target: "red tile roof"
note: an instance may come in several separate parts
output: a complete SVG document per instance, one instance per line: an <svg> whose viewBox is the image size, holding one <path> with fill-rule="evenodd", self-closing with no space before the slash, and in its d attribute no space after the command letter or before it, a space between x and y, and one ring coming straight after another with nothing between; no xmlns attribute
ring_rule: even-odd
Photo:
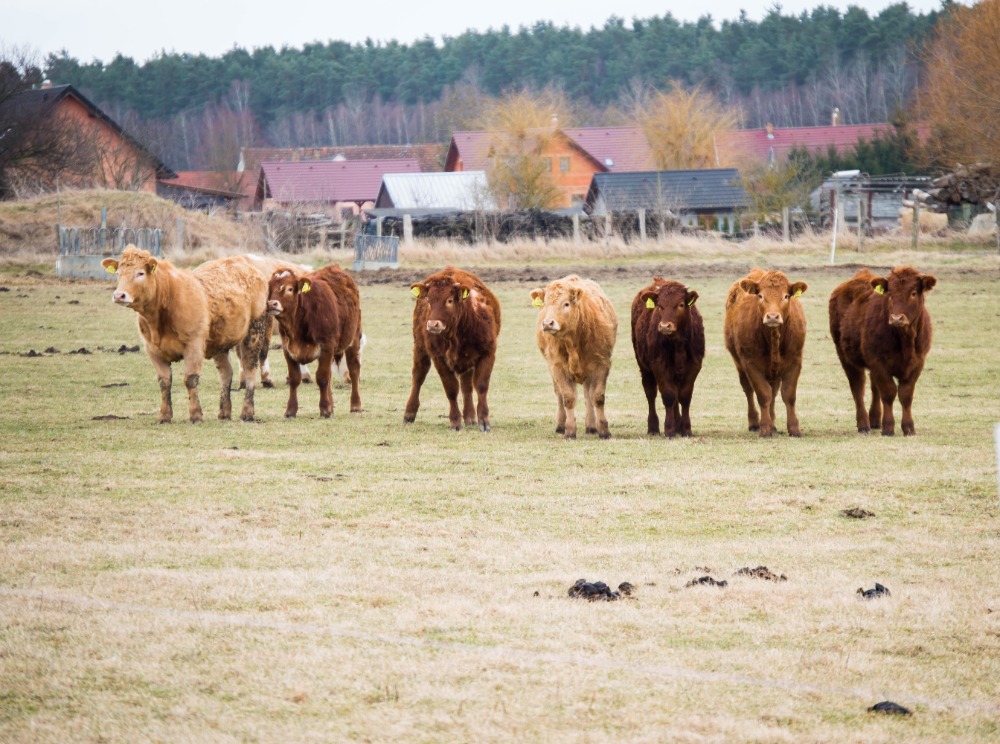
<svg viewBox="0 0 1000 744"><path fill-rule="evenodd" d="M323 203L376 201L383 175L389 173L421 172L420 163L415 159L390 159L384 160L273 162L261 163L255 200L259 202L265 197L283 203ZM267 193L261 191L266 182Z"/></svg>
<svg viewBox="0 0 1000 744"><path fill-rule="evenodd" d="M861 139L871 141L876 135L890 131L891 124L873 124L804 127L772 128L770 138L767 128L725 131L716 134L717 164L722 166L739 165L747 160L763 162L784 158L794 148L825 152L831 145L839 154L849 150Z"/></svg>
<svg viewBox="0 0 1000 744"><path fill-rule="evenodd" d="M445 151L444 145L434 143L430 144L308 147L298 148L252 147L242 148L241 157L245 172L256 174L260 164L264 162L298 162L310 160L333 160L337 158L349 160L417 159L420 163L423 172L440 172Z"/></svg>

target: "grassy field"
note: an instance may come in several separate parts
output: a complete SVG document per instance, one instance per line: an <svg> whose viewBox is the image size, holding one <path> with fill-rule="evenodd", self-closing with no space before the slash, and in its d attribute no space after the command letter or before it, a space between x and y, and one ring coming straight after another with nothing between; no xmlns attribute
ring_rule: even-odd
<svg viewBox="0 0 1000 744"><path fill-rule="evenodd" d="M940 279L928 299L936 340L915 397L916 438L859 437L847 386L828 335L827 296L855 267L828 267L819 251L810 255L782 254L770 264L811 285L803 300L809 327L798 406L803 438L762 441L746 430L745 402L721 335L724 292L760 256L588 261L619 312L619 335L606 401L612 439L565 441L554 433L555 398L535 343L529 290L568 271L559 259L511 269L516 280L492 282L505 312L490 400L493 432L449 432L441 384L431 371L416 424L400 423L409 386L411 301L407 280L361 287L366 334L361 415L349 415L347 389L334 389L335 417L320 421L315 387L302 388L299 419L285 421L286 386L258 392L256 424L214 420L218 381L210 364L201 376L205 424L155 425L160 393L146 355L115 350L138 343L134 312L111 305L111 285L61 282L8 269L0 281L0 376L0 740L7 742L124 741L995 741L1000 735L1000 523L992 428L1000 419L1000 260L970 253L875 254L873 268L908 262ZM698 289L709 348L692 404L693 439L669 441L645 436L645 403L629 339L629 303L654 269ZM608 604L569 599L566 591L578 578L635 584L635 596ZM888 698L914 711L908 718L869 714L865 708ZM780 583L732 574L760 564L788 578ZM865 603L854 593L879 581L893 596ZM684 585L704 574L729 583L725 588ZM875 515L851 520L840 512L855 506ZM275 352L275 378L284 379L283 362ZM175 371L174 404L185 396Z"/></svg>

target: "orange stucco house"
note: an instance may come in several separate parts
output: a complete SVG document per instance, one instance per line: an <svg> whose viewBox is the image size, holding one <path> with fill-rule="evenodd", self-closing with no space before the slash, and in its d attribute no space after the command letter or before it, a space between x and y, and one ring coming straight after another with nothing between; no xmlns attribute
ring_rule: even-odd
<svg viewBox="0 0 1000 744"><path fill-rule="evenodd" d="M550 128L529 131L525 139L537 143L536 154L544 163L552 181L563 194L562 207L582 207L594 174L616 171L638 171L655 169L655 162L647 140L640 127L580 128L562 128L554 126ZM502 150L509 136L499 132L483 131L455 131L446 154L445 172L469 170L490 171L498 151Z"/></svg>

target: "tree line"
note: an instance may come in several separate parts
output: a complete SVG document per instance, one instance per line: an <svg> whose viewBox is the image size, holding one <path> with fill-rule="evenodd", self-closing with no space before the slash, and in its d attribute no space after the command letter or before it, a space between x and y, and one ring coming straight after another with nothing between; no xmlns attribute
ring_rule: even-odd
<svg viewBox="0 0 1000 744"><path fill-rule="evenodd" d="M541 22L526 28L471 31L436 42L428 37L408 45L396 42L352 44L336 41L281 48L233 49L219 57L161 52L143 65L120 55L108 62L80 62L64 52L47 57L43 73L55 84L72 83L120 122L126 122L175 169L218 167L239 145L310 146L447 141L452 129L469 127L482 100L516 89L556 89L571 102L576 125L605 125L631 122L635 108L672 82L701 87L737 113L739 127L829 124L830 109L839 106L845 124L887 120L895 110L908 107L917 79L920 52L949 2L941 10L919 15L900 2L873 16L858 6L842 11L826 6L789 16L776 5L758 22L745 16L717 23L707 15L694 22L680 22L669 14L626 22L613 16L603 26L585 30ZM231 142L235 126L240 142Z"/></svg>

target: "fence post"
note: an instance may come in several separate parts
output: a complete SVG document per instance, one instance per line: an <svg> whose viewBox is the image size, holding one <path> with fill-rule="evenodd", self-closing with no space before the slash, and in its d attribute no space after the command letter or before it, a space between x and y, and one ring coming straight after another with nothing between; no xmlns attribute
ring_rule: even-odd
<svg viewBox="0 0 1000 744"><path fill-rule="evenodd" d="M413 241L413 231L412 216L409 214L403 214L403 231L404 243L407 245L411 245Z"/></svg>
<svg viewBox="0 0 1000 744"><path fill-rule="evenodd" d="M864 227L866 215L862 208L862 197L859 193L858 202L858 253L863 252Z"/></svg>
<svg viewBox="0 0 1000 744"><path fill-rule="evenodd" d="M787 245L790 241L789 214L789 207L786 206L782 208L782 219L783 241Z"/></svg>
<svg viewBox="0 0 1000 744"><path fill-rule="evenodd" d="M176 234L177 232L176 244L178 249L181 250L183 249L184 241L184 222L182 218L177 218L176 223Z"/></svg>
<svg viewBox="0 0 1000 744"><path fill-rule="evenodd" d="M581 241L580 222L580 218L579 214L575 214L572 216L573 234L573 239L574 245L580 245Z"/></svg>
<svg viewBox="0 0 1000 744"><path fill-rule="evenodd" d="M912 220L913 218L912 234L911 247L913 251L917 250L918 244L918 237L920 229L919 219L920 215L920 204L914 195L914 202Z"/></svg>
<svg viewBox="0 0 1000 744"><path fill-rule="evenodd" d="M645 243L646 239L646 210L643 208L638 208L638 219L640 236L640 240Z"/></svg>

